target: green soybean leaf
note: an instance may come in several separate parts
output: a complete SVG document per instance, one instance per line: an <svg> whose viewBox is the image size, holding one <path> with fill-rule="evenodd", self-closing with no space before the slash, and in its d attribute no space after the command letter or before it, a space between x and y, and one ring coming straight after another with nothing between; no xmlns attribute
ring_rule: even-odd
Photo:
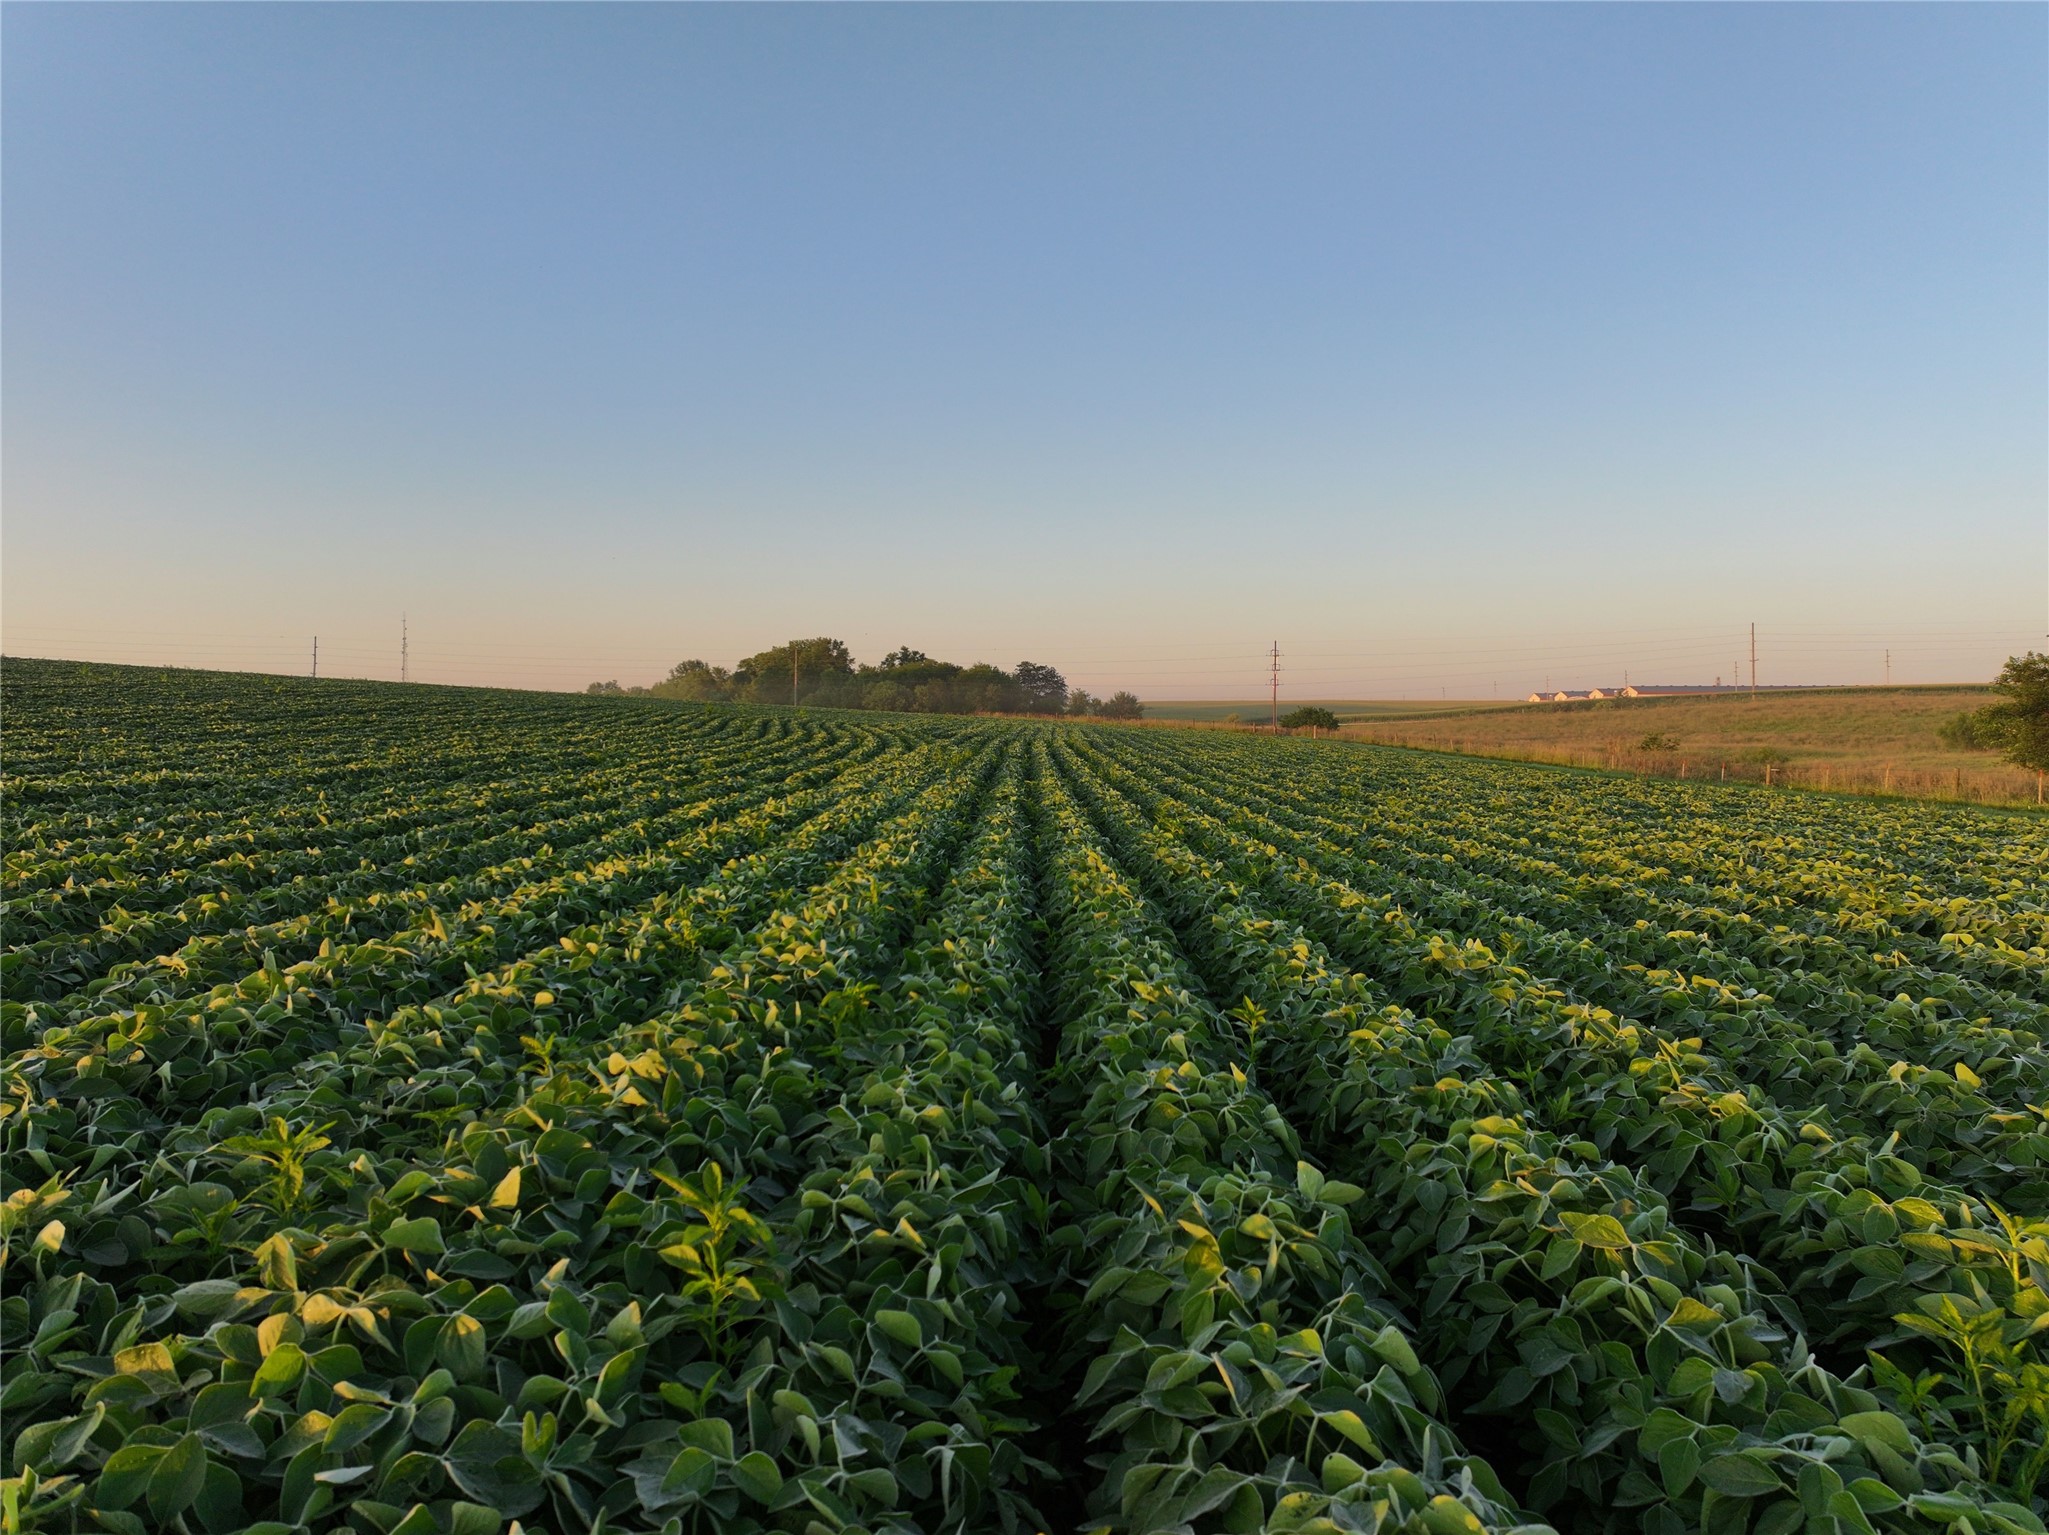
<svg viewBox="0 0 2049 1535"><path fill-rule="evenodd" d="M151 1473L147 1488L147 1505L158 1523L166 1523L189 1507L199 1495L205 1484L208 1461L203 1443L196 1432L188 1432L166 1449Z"/></svg>
<svg viewBox="0 0 2049 1535"><path fill-rule="evenodd" d="M751 1451L733 1464L732 1475L739 1488L756 1502L765 1506L772 1504L781 1492L783 1484L782 1474L772 1459L760 1451Z"/></svg>
<svg viewBox="0 0 2049 1535"><path fill-rule="evenodd" d="M165 1453L164 1447L155 1445L126 1445L112 1453L101 1471L95 1493L95 1502L101 1509L124 1510L141 1499L159 1462Z"/></svg>
<svg viewBox="0 0 2049 1535"><path fill-rule="evenodd" d="M1606 1249L1627 1249L1633 1245L1626 1230L1618 1219L1609 1215L1586 1215L1570 1211L1560 1211L1560 1218L1573 1239L1585 1246Z"/></svg>
<svg viewBox="0 0 2049 1535"><path fill-rule="evenodd" d="M876 1325L894 1341L914 1349L922 1347L923 1337L922 1327L915 1315L905 1311L879 1308L874 1317Z"/></svg>
<svg viewBox="0 0 2049 1535"><path fill-rule="evenodd" d="M1767 1463L1755 1457L1741 1452L1719 1455L1704 1462L1699 1469L1700 1481L1724 1496L1749 1498L1783 1490L1783 1482Z"/></svg>
<svg viewBox="0 0 2049 1535"><path fill-rule="evenodd" d="M395 1221L385 1229L383 1238L387 1246L403 1251L431 1255L440 1254L446 1250L439 1222L431 1217Z"/></svg>

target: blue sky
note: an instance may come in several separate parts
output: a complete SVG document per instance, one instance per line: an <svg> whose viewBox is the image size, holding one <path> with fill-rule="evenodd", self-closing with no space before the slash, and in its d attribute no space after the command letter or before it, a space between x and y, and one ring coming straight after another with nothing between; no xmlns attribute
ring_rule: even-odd
<svg viewBox="0 0 2049 1535"><path fill-rule="evenodd" d="M329 670L391 676L405 612L418 676L539 686L653 679L686 654L727 661L798 632L840 634L868 659L902 642L961 659L1046 659L1093 686L1222 698L1263 690L1262 652L1278 637L1297 696L1473 695L1614 680L1712 681L1758 621L1767 681L1879 680L1984 677L2049 618L2049 11L2039 6L8 6L4 10L4 644L7 652L295 669L316 632Z"/></svg>

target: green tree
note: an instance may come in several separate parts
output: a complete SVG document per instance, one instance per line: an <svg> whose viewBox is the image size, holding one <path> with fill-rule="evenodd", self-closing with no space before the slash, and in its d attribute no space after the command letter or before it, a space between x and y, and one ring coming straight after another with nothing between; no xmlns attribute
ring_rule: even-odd
<svg viewBox="0 0 2049 1535"><path fill-rule="evenodd" d="M1105 699L1097 712L1104 718L1120 720L1137 720L1143 717L1144 705L1135 695L1127 691L1120 691Z"/></svg>
<svg viewBox="0 0 2049 1535"><path fill-rule="evenodd" d="M2005 700L1977 712L1978 737L1998 747L2012 763L2040 772L2049 771L2049 655L2033 652L2009 658L1993 685Z"/></svg>
<svg viewBox="0 0 2049 1535"><path fill-rule="evenodd" d="M1080 717L1099 713L1102 701L1082 688L1074 688L1069 696L1066 712L1070 715Z"/></svg>
<svg viewBox="0 0 2049 1535"><path fill-rule="evenodd" d="M1021 695L1015 677L992 664L977 663L960 671L953 685L954 707L958 712L981 713L1015 713L1021 705Z"/></svg>
<svg viewBox="0 0 2049 1535"><path fill-rule="evenodd" d="M1053 667L1028 661L1020 661L1013 674L1022 711L1035 714L1059 714L1066 708L1068 697L1067 683L1061 673Z"/></svg>
<svg viewBox="0 0 2049 1535"><path fill-rule="evenodd" d="M608 681L593 681L584 691L590 695L623 695L625 691L615 679Z"/></svg>
<svg viewBox="0 0 2049 1535"><path fill-rule="evenodd" d="M1938 736L1947 745L1958 750L1975 751L1997 751L2000 747L1996 731L1981 719L1978 710L1960 713L1945 721L1938 729Z"/></svg>
<svg viewBox="0 0 2049 1535"><path fill-rule="evenodd" d="M735 694L734 676L724 668L710 665L698 658L678 662L667 678L649 690L654 696L691 701L721 701L731 699Z"/></svg>
<svg viewBox="0 0 2049 1535"><path fill-rule="evenodd" d="M895 681L885 679L869 682L862 692L860 707L875 710L900 712L909 710L912 702L912 690Z"/></svg>
<svg viewBox="0 0 2049 1535"><path fill-rule="evenodd" d="M813 696L813 687L831 677L850 675L854 669L851 654L843 641L827 637L792 641L743 659L734 670L733 681L741 695L754 702L787 704Z"/></svg>
<svg viewBox="0 0 2049 1535"><path fill-rule="evenodd" d="M1289 729L1336 730L1339 722L1335 714L1327 708L1316 706L1302 706L1281 717L1279 723Z"/></svg>
<svg viewBox="0 0 2049 1535"><path fill-rule="evenodd" d="M901 647L876 666L862 666L851 676L856 707L893 709L914 712L952 712L968 707L961 702L963 668L954 663L936 660L910 647ZM976 680L984 681L993 668L984 668Z"/></svg>

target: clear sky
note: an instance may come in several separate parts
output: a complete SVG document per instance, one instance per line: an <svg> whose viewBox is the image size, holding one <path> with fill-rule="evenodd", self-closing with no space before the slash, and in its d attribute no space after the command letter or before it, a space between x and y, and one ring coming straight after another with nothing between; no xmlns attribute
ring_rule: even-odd
<svg viewBox="0 0 2049 1535"><path fill-rule="evenodd" d="M1715 678L1759 623L1763 681L1880 681L1981 678L2049 625L2049 9L2039 5L983 6L11 5L4 7L4 483L5 651L299 670L317 632L326 672L395 676L403 611L417 678L546 686L653 681L685 655L725 662L798 633L840 635L866 660L904 642L956 660L1051 661L1077 681L1159 697L1263 694L1265 648L1278 638L1294 696L1373 697Z"/></svg>

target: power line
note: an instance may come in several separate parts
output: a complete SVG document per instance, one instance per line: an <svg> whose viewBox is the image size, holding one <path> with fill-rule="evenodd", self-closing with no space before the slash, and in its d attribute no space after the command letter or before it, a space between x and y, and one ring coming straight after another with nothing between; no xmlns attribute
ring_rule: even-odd
<svg viewBox="0 0 2049 1535"><path fill-rule="evenodd" d="M1532 675L1540 668L1606 676L1618 671L1664 672L1675 681L1704 670L1720 647L1682 627L1611 636L1557 635L1511 645L1498 635L1474 636L1472 642L1359 651L1297 652L1298 694L1371 698L1459 682L1467 697L1485 697L1478 683L1502 676L1505 661ZM1888 634L1867 629L1774 629L1786 663L1780 673L1817 685L1857 674L1856 653L1881 639L1883 676L1889 684L1891 649L1910 659L1907 680L1954 672L1954 678L1977 677L1988 662L1992 639L2016 649L2026 644L2027 629L1978 625L1909 625ZM8 625L6 651L74 659L295 673L298 637L249 631L161 635L140 628ZM1066 668L1082 685L1137 685L1177 696L1244 698L1254 657L1271 673L1280 658L1275 640L1266 653L1217 652L1213 642L1177 656L1172 645L1143 644L1136 658L1096 650L1064 659ZM608 673L656 658L567 651L436 640L431 670L441 679L490 685L509 678L531 687ZM328 638L330 673L381 676L389 654L373 639ZM409 612L403 613L400 680L409 682ZM1753 622L1745 640L1751 652L1752 692L1762 693ZM801 696L801 655L793 655L793 698ZM1275 679L1269 675L1270 707L1277 703Z"/></svg>
<svg viewBox="0 0 2049 1535"><path fill-rule="evenodd" d="M1424 659L1437 663L1529 655L1533 650L1553 658L1699 653L1704 641L1684 637L1687 631L1655 631L1643 638L1613 637L1582 643L1540 638L1485 645L1421 646L1407 652L1410 663L1382 663L1371 669L1388 670ZM1898 648L1926 651L1933 645L1976 637L2014 642L2026 631L2020 626L1993 628L1934 628L1923 630L1918 643L1900 644L1899 630L1883 633L1860 630L1775 630L1783 649L1799 651L1842 648L1880 639ZM187 644L213 649L263 649L291 644L295 637L287 634L196 632L160 637L155 631L94 626L70 626L9 626L13 637L48 638L136 635L168 645ZM436 656L551 665L563 670L582 670L594 665L661 662L670 654L607 652L604 660L565 658L561 650L532 650L495 644L437 643ZM1270 659L1266 653L1208 652L1174 656L1124 656L1091 652L1065 657L1066 663L1126 667L1163 665L1177 668L1200 663ZM1297 652L1298 660L1375 660L1386 656L1386 650L1342 652ZM336 653L365 653L362 646L343 644L329 646Z"/></svg>

